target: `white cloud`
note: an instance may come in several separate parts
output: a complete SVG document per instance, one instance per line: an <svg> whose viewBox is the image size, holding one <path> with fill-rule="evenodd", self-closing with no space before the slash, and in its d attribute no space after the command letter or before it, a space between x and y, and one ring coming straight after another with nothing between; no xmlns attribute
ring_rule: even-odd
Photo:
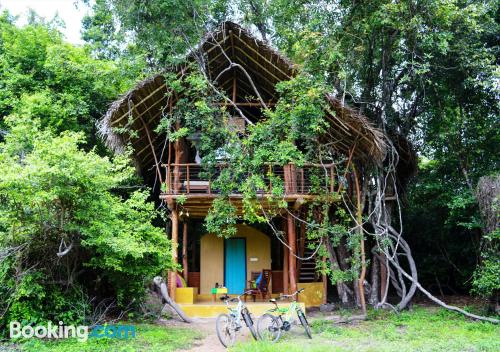
<svg viewBox="0 0 500 352"><path fill-rule="evenodd" d="M83 4L74 0L0 0L0 10L5 10L6 9L13 15L19 16L18 24L22 24L26 23L27 14L30 8L34 10L39 15L49 20L53 18L57 14L65 23L65 28L61 29L67 40L72 43L77 44L81 44L82 43L80 31L82 19L89 9Z"/></svg>

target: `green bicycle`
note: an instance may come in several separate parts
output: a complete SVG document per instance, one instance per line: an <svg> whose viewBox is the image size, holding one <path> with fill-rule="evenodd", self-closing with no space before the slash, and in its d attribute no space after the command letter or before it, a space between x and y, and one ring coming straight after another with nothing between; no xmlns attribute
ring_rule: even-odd
<svg viewBox="0 0 500 352"><path fill-rule="evenodd" d="M312 334L310 326L301 307L297 302L295 298L297 294L303 291L305 289L301 289L290 295L284 295L280 296L280 299L292 298L293 299L289 306L285 308L279 308L276 299L271 299L270 302L274 304L275 308L271 309L257 320L257 334L261 340L269 341L273 343L279 340L283 331L289 331L295 321L293 318L293 313L295 313L309 338L312 339Z"/></svg>

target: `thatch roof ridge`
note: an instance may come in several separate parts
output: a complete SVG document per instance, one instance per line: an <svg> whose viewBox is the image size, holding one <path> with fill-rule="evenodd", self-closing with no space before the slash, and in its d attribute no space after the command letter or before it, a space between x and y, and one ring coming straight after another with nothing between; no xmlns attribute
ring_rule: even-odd
<svg viewBox="0 0 500 352"><path fill-rule="evenodd" d="M108 147L115 152L119 153L123 152L128 142L132 142L135 152L134 158L137 164L143 168L150 165L151 159L148 155L151 151L144 132L145 125L150 126L154 148L159 148L154 135L154 128L161 118L163 108L169 104L168 93L164 74L169 73L181 72L182 65L156 74L139 82L111 104L107 112L98 124L98 130ZM355 154L367 162L380 163L384 160L387 147L387 137L385 133L374 126L372 122L357 110L347 106L333 95L329 94L325 97L331 106L333 114L327 113L326 117L331 123L330 135L332 140L324 140L329 143L333 141L342 152L348 152L356 144L356 150ZM295 65L288 59L267 43L257 38L248 30L235 23L227 21L204 36L198 47L186 55L187 59L194 58L194 50L199 50L214 59L214 50L210 54L210 50L226 43L228 36L243 49L256 55L256 51L264 56L257 65L266 65L258 75L274 75L270 82L289 79L295 75ZM118 132L115 128L125 126L131 127L139 134L139 138L134 138ZM265 90L264 83L260 80L261 88ZM224 68L222 60L214 65L220 64Z"/></svg>
<svg viewBox="0 0 500 352"><path fill-rule="evenodd" d="M207 33L204 37L202 41L202 45L210 39L212 39L215 33L225 33L228 27L227 31L231 30L236 32L237 30L240 34L244 34L248 38L255 42L257 46L261 48L261 50L266 51L279 58L287 67L290 72L294 71L297 65L291 61L288 57L279 52L279 50L268 43L268 42L255 37L255 35L249 30L234 22L230 21L225 21L220 24L215 30Z"/></svg>

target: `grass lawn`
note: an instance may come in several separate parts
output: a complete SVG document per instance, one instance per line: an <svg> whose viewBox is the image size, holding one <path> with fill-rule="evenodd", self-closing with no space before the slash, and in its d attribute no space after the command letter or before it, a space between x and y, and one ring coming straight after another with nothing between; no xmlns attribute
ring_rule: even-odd
<svg viewBox="0 0 500 352"><path fill-rule="evenodd" d="M176 328L159 325L145 324L134 324L136 328L136 338L125 339L91 338L84 342L79 342L75 339L59 340L48 340L30 339L14 346L0 345L0 351L7 350L11 350L31 352L42 352L46 351L63 352L87 352L119 351L127 352L140 351L163 352L174 351L189 348L196 339L200 339L203 335L199 332L183 328Z"/></svg>
<svg viewBox="0 0 500 352"><path fill-rule="evenodd" d="M500 327L489 323L475 322L468 320L457 314L440 309L416 308L410 312L404 312L398 315L385 311L381 313L371 311L369 320L351 324L339 324L335 325L331 322L320 318L313 321L313 339L309 340L305 336L303 330L298 327L294 327L291 332L284 334L279 342L273 345L268 343L256 342L240 344L229 350L233 352L273 352L277 351L296 352L355 351L395 351L399 352L412 351L500 351Z"/></svg>

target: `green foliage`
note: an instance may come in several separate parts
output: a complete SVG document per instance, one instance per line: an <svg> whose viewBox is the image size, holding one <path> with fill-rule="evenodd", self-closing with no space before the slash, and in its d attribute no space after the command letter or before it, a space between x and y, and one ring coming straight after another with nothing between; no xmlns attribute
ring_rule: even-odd
<svg viewBox="0 0 500 352"><path fill-rule="evenodd" d="M7 121L10 132L0 146L0 247L7 251L18 248L2 265L0 285L8 294L1 307L6 310L0 323L3 327L12 319L31 323L60 319L66 322L81 322L89 313L89 305L93 294L105 294L115 299L120 307L140 301L144 294L144 282L168 269L170 264L169 241L165 238L162 228L153 226L152 222L158 215L153 204L147 202L148 192L134 191L125 201L114 192L133 181L133 170L124 156L111 160L98 156L95 151L85 152L80 147L83 141L83 133L65 132L56 137L48 130L39 130L40 120L36 118L19 118L12 114ZM59 260L56 255L71 244L72 248ZM32 132L28 135L23 134L27 129Z"/></svg>
<svg viewBox="0 0 500 352"><path fill-rule="evenodd" d="M452 176L446 163L435 161L421 160L418 179L410 188L408 196L409 200L405 213L404 222L408 240L410 245L417 254L415 258L419 269L419 278L421 282L432 288L436 289L436 277L440 281L444 291L450 288L464 292L468 291L466 283L472 275L479 254L478 250L480 241L481 229L476 225L480 219L478 206L471 191L463 181L459 182L460 176L456 174Z"/></svg>
<svg viewBox="0 0 500 352"><path fill-rule="evenodd" d="M119 351L137 351L172 352L181 349L187 349L203 336L201 333L193 329L181 328L160 325L140 324L134 324L136 328L136 337L132 339L113 339L107 338L95 339L91 339L84 343L80 342L75 339L53 340L30 339L21 344L22 351L31 352L96 352ZM130 322L125 323L130 325Z"/></svg>
<svg viewBox="0 0 500 352"><path fill-rule="evenodd" d="M86 38L91 42L98 53L104 52L108 55L113 55L116 50L116 43L112 42L111 51L107 47L110 41L114 41L128 37L133 33L135 43L140 50L149 56L152 64L162 68L166 65L179 63L180 56L195 46L204 33L205 27L219 22L228 11L227 6L230 1L224 0L205 1L201 0L188 1L176 0L152 0L145 2L133 2L121 0L99 0L93 6L93 14L86 18L84 24ZM88 4L88 0L82 0Z"/></svg>
<svg viewBox="0 0 500 352"><path fill-rule="evenodd" d="M472 292L484 297L498 299L496 296L500 293L500 230L497 230L485 237L485 249L482 254L482 263L475 269L472 285Z"/></svg>
<svg viewBox="0 0 500 352"><path fill-rule="evenodd" d="M88 148L100 143L96 135L95 123L102 115L110 101L130 86L132 81L136 79L144 65L138 57L130 61L126 58L115 61L97 60L91 57L87 50L64 42L60 33L55 25L46 23L40 18L23 27L17 27L6 12L0 15L0 107L0 118L13 114L27 118L37 118L43 128L49 128L52 132L57 133L67 130L84 132ZM0 129L5 127L0 120Z"/></svg>
<svg viewBox="0 0 500 352"><path fill-rule="evenodd" d="M375 351L402 352L423 351L428 352L432 351L455 352L467 350L488 351L492 352L498 350L500 343L498 338L499 326L489 323L471 321L456 313L441 309L435 309L416 306L411 310L396 314L391 311L384 310L368 311L369 320L343 324L335 323L328 319L315 319L308 317L313 331L313 343L304 336L302 328L293 329L294 333L285 335L275 344L271 344L261 341L238 344L233 350L238 352L255 351L259 352L298 351L316 352L325 351L337 352L352 351L360 351L364 352Z"/></svg>

